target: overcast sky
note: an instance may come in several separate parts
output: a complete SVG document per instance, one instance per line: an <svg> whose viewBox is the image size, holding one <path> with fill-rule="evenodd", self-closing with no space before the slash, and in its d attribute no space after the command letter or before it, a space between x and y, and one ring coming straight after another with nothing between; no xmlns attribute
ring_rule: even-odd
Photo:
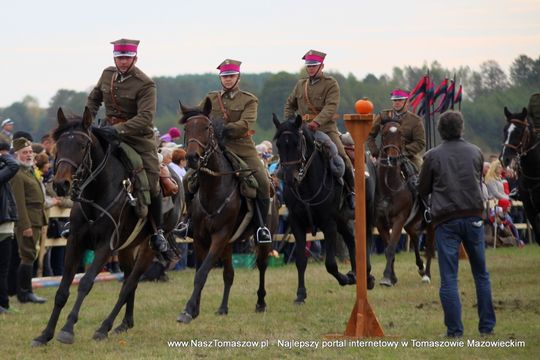
<svg viewBox="0 0 540 360"><path fill-rule="evenodd" d="M540 0L462 0L444 1L434 0L396 1L392 0L372 1L357 0L333 1L277 0L183 1L153 0L111 1L95 0L77 1L71 0L19 1L3 2L0 43L0 107L19 101L27 94L38 98L41 107L46 105L59 88L85 91L97 82L103 68L112 64L112 46L108 43L121 37L140 39L138 66L150 76L175 76L181 74L215 72L215 68L225 57L243 61L243 72L284 71L297 72L302 65L301 57L310 48L328 53L325 67L362 78L370 72L376 75L391 74L392 66L417 66L437 60L445 67L469 66L476 70L484 60L495 59L506 71L518 54L525 54L535 59L540 56Z"/></svg>

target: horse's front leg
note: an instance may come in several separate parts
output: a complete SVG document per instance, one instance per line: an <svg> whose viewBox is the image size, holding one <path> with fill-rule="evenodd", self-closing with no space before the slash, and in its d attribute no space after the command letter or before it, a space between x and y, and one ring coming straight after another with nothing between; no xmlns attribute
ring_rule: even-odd
<svg viewBox="0 0 540 360"><path fill-rule="evenodd" d="M216 313L216 314L221 315L228 315L228 303L230 291L234 280L234 269L232 263L232 244L228 244L222 256L223 266L223 275L224 289L221 304Z"/></svg>
<svg viewBox="0 0 540 360"><path fill-rule="evenodd" d="M307 265L307 257L305 252L306 242L306 229L297 224L297 221L290 221L292 232L295 238L295 261L297 269L298 281L297 292L297 296L293 303L298 304L304 304L307 297L307 291L305 285L305 272Z"/></svg>
<svg viewBox="0 0 540 360"><path fill-rule="evenodd" d="M94 281L97 274L104 265L112 253L107 242L95 251L95 256L94 260L85 274L81 279L78 288L77 298L65 324L57 336L57 340L66 344L72 344L74 341L74 326L78 319L79 311L84 299L91 290L93 286Z"/></svg>
<svg viewBox="0 0 540 360"><path fill-rule="evenodd" d="M54 336L55 329L61 312L69 297L69 289L74 278L78 267L80 263L84 249L77 244L80 242L71 235L66 248L64 272L58 289L56 292L53 309L46 328L42 331L41 335L35 338L32 342L32 346L37 346L46 345Z"/></svg>
<svg viewBox="0 0 540 360"><path fill-rule="evenodd" d="M380 284L386 286L393 286L397 281L397 276L395 275L394 266L396 250L401 236L401 233L405 219L400 217L398 217L393 219L391 234L389 234L389 241L387 246L385 250L386 260L386 264L385 269L383 275L383 279L381 279Z"/></svg>
<svg viewBox="0 0 540 360"><path fill-rule="evenodd" d="M265 300L266 293L265 286L265 274L268 264L268 255L271 248L270 244L260 244L257 248L257 267L259 271L259 286L257 294L256 312L265 312L267 306Z"/></svg>
<svg viewBox="0 0 540 360"><path fill-rule="evenodd" d="M204 259L197 270L194 279L194 288L191 296L181 314L177 317L177 321L183 323L189 323L199 315L200 307L201 294L207 279L209 273L219 258L227 243L227 232L224 230L217 233L212 234L210 248Z"/></svg>
<svg viewBox="0 0 540 360"><path fill-rule="evenodd" d="M336 236L337 232L337 227L335 221L328 221L322 229L325 239L326 252L325 265L327 272L329 273L337 279L339 284L342 286L349 284L349 278L345 275L339 272L335 257Z"/></svg>
<svg viewBox="0 0 540 360"><path fill-rule="evenodd" d="M382 241L385 246L385 251L386 263L385 268L383 272L383 277L378 284L385 286L392 286L393 284L391 279L392 267L392 263L395 255L396 247L393 243L394 239L392 237L390 233L390 228L385 225L378 225L377 227Z"/></svg>
<svg viewBox="0 0 540 360"><path fill-rule="evenodd" d="M351 266L351 270L347 273L348 281L348 285L356 284L356 249L354 233L354 223L351 221L343 221L339 220L337 224L337 228L343 239L343 240L347 247L349 253L349 257ZM369 275L370 271L369 260L369 256L367 259L368 270L367 274Z"/></svg>

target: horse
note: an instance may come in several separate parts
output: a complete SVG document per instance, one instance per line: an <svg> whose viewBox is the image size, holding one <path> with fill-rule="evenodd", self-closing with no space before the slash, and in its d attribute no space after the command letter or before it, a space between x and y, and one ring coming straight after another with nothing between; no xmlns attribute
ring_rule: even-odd
<svg viewBox="0 0 540 360"><path fill-rule="evenodd" d="M298 276L298 283L295 304L304 304L307 296L304 276L307 265L307 258L304 250L306 243L306 233L309 229L314 234L316 228L320 228L324 234L324 243L326 251L325 266L328 273L335 277L341 286L356 284L356 273L355 244L353 220L355 214L347 205L344 199L344 186L331 172L329 161L321 148L317 147L313 132L306 127L300 116L281 122L274 113L273 121L277 130L274 137L280 158L280 166L283 174L284 186L283 194L285 203L289 211L288 221L295 239L295 259ZM340 273L335 258L336 237L338 232L342 235L350 256L351 270L346 274ZM369 178L366 185L367 192L366 198L368 225L366 229L369 245L371 237L370 209L373 203L373 195L370 199L369 192L374 193L374 186L370 186ZM374 279L370 272L371 268L368 255L368 288L372 289L374 285Z"/></svg>
<svg viewBox="0 0 540 360"><path fill-rule="evenodd" d="M184 309L176 319L181 323L189 323L199 315L201 294L210 271L221 258L223 266L224 289L221 303L216 313L220 315L227 315L229 294L234 278L234 270L232 264L232 242L236 239L246 238L254 233L254 228L246 216L251 205L241 194L237 174L225 154L221 140L224 124L221 119L210 119L209 115L212 109L211 101L207 99L202 108L186 108L180 103L181 111L183 115L179 122L184 125L188 166L195 171L198 181L198 190L190 203L191 220L193 224L193 236L197 267L194 282L194 289ZM266 312L265 274L267 267L267 259L272 244L258 244L256 264L259 271L259 287L257 293L256 312ZM272 212L275 218L278 212L274 209ZM271 220L272 223L276 224L276 220Z"/></svg>
<svg viewBox="0 0 540 360"><path fill-rule="evenodd" d="M527 218L532 226L536 242L540 245L540 145L539 128L535 128L534 124L528 117L528 113L526 108L522 109L521 113L511 113L506 106L504 112L507 123L504 128L504 144L501 152L500 161L504 167L514 166L518 180L518 184L519 196L523 203Z"/></svg>
<svg viewBox="0 0 540 360"><path fill-rule="evenodd" d="M399 123L394 121L385 121L381 130L381 144L376 167L377 179L375 223L382 240L385 245L386 266L380 284L389 287L397 284L397 277L394 270L395 253L403 228L410 237L414 247L416 264L423 282L430 283L430 269L431 259L434 255L434 229L428 226L424 215L424 208L422 203L418 202L416 206L414 196L401 173L401 163L405 161L402 149L402 137ZM426 244L427 264L425 269L419 250L419 235L427 228L427 240Z"/></svg>
<svg viewBox="0 0 540 360"><path fill-rule="evenodd" d="M120 325L114 329L115 334L125 332L134 326L134 314L135 293L140 277L152 263L155 252L150 248L149 239L153 231L150 221L140 221L133 207L129 205L133 199L129 189L126 185L132 175L122 163L112 145L98 135L98 129L92 127L93 118L89 109L85 108L83 118L78 117L68 120L60 107L57 114L58 126L53 133L56 144L55 172L53 182L58 190L70 191L75 203L70 215L70 232L66 247L64 274L55 296L54 306L47 325L40 335L33 340L32 346L46 345L53 337L60 314L68 299L70 287L85 250L90 249L95 251L96 256L79 283L76 300L64 326L58 334L57 340L66 344L72 344L75 338L74 329L83 301L91 290L96 276L114 250L118 250L118 254L121 267L124 271L124 280L114 308L93 335L94 340L105 339L123 305L126 304L125 315ZM167 237L179 221L184 196L182 191L172 196L173 207L164 216L163 229ZM180 184L180 180L172 170L171 175Z"/></svg>

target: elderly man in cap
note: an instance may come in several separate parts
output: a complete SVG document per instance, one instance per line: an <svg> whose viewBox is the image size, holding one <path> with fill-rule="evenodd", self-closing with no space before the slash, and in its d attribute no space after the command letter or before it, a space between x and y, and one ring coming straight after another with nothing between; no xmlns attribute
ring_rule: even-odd
<svg viewBox="0 0 540 360"><path fill-rule="evenodd" d="M13 141L13 148L15 155L20 167L17 173L10 181L18 213L18 219L15 225L15 231L18 244L21 261L18 269L18 277L17 298L22 303L44 303L45 299L37 296L33 293L31 279L32 279L33 265L38 255L39 242L41 238L41 227L47 224L44 208L45 197L40 182L36 177L34 173L34 157L30 141L24 138L18 138Z"/></svg>
<svg viewBox="0 0 540 360"><path fill-rule="evenodd" d="M106 118L104 122L108 125L99 129L112 143L119 139L132 147L141 156L150 186L151 202L149 208L155 228L155 232L151 239L152 248L167 258L168 244L163 234L162 225L163 220L161 194L159 183L159 163L156 143L154 136L154 118L156 110L156 87L154 81L135 66L137 61L138 40L121 39L111 43L113 46L114 66L109 67L104 70L97 84L89 95L86 105L95 117L102 103L105 105Z"/></svg>
<svg viewBox="0 0 540 360"><path fill-rule="evenodd" d="M376 116L367 140L367 144L370 152L373 157L377 158L379 154L379 149L376 142L376 139L382 128L381 123L388 121L394 121L399 123L403 141L403 154L408 161L403 162L402 169L408 180L411 189L416 194L416 183L417 175L422 163L421 155L425 149L426 142L424 125L421 118L408 110L408 101L409 93L401 89L396 89L391 92L392 109L383 110Z"/></svg>
<svg viewBox="0 0 540 360"><path fill-rule="evenodd" d="M11 144L13 136L13 127L14 123L11 119L7 118L1 122L0 131L0 142Z"/></svg>
<svg viewBox="0 0 540 360"><path fill-rule="evenodd" d="M354 209L354 174L352 164L350 160L347 156L340 138L337 126L337 120L340 118L336 112L340 101L340 89L338 83L334 78L323 73L326 54L315 50L309 50L302 58L305 62L308 77L300 79L287 99L284 108L284 115L285 119L289 119L295 116L296 113L300 114L311 130L316 131L318 130L328 135L337 148L338 153L345 163L345 172L343 176L348 194L347 197L347 202L350 208Z"/></svg>
<svg viewBox="0 0 540 360"><path fill-rule="evenodd" d="M211 118L222 119L226 122L223 134L226 148L244 160L249 168L256 169L254 175L258 183L256 204L258 209L254 218L257 223L256 239L258 243L267 243L272 241L270 232L266 225L266 220L270 205L270 185L269 176L264 165L259 159L252 136L255 132L253 128L257 119L258 100L256 96L239 88L241 61L226 59L217 68L222 89L209 92L203 102L208 98L211 102L212 106ZM183 235L189 231L185 225L185 231L180 231L179 235ZM190 171L186 176L190 177Z"/></svg>

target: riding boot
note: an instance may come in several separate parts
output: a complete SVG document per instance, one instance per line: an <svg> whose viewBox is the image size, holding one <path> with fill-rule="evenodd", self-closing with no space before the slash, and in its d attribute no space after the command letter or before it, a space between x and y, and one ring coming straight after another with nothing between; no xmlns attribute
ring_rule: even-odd
<svg viewBox="0 0 540 360"><path fill-rule="evenodd" d="M69 237L70 233L70 222L66 222L64 225L63 229L60 234L61 236L62 237L66 239Z"/></svg>
<svg viewBox="0 0 540 360"><path fill-rule="evenodd" d="M150 241L151 246L153 250L160 253L166 257L168 249L168 243L163 233L162 226L163 219L162 210L162 197L160 193L158 196L152 197L150 207L149 205L149 210L154 221L156 229L156 232L151 236Z"/></svg>
<svg viewBox="0 0 540 360"><path fill-rule="evenodd" d="M270 232L266 225L266 219L267 219L270 207L270 199L259 199L259 197L256 201L257 212L256 217L257 224L256 237L255 237L258 244L268 243L272 243L272 236Z"/></svg>
<svg viewBox="0 0 540 360"><path fill-rule="evenodd" d="M47 299L40 297L36 296L32 291L32 273L33 267L32 265L20 264L18 271L18 280L17 297L20 303L44 303Z"/></svg>
<svg viewBox="0 0 540 360"><path fill-rule="evenodd" d="M410 190L415 200L418 195L417 185L418 181L418 175L415 167L412 162L408 159L406 159L402 164L402 170L404 173L406 177L408 187Z"/></svg>
<svg viewBox="0 0 540 360"><path fill-rule="evenodd" d="M351 169L346 166L343 178L345 182L346 198L347 204L351 210L355 210L355 194L354 190L355 188L355 184L354 175Z"/></svg>

